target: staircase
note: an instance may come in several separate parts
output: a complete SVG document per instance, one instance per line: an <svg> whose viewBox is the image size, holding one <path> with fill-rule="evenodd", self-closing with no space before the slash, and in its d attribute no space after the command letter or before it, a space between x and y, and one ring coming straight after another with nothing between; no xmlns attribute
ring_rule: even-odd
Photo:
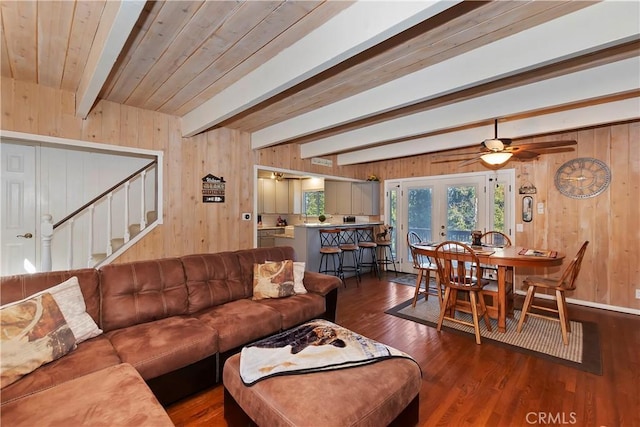
<svg viewBox="0 0 640 427"><path fill-rule="evenodd" d="M90 263L92 267L95 267L106 263L109 256L106 252L101 253L92 253ZM118 250L125 247L125 237L111 238L111 247L113 252L119 253ZM130 238L134 238L142 232L141 224L138 223L129 225L129 232ZM146 214L146 224L154 224L157 219L157 211L148 211Z"/></svg>
<svg viewBox="0 0 640 427"><path fill-rule="evenodd" d="M89 267L98 267L108 263L141 239L162 222L161 201L161 172L158 161L154 160L93 199L58 222L53 225L51 215L43 215L43 221L41 225L42 235L41 266L42 271L75 269Z"/></svg>

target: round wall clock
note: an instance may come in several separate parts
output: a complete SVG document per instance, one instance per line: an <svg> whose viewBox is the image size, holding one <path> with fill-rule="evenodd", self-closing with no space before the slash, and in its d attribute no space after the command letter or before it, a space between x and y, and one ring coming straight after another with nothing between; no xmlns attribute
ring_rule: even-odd
<svg viewBox="0 0 640 427"><path fill-rule="evenodd" d="M603 192L609 186L611 178L611 173L609 167L603 162L597 159L584 157L573 159L560 166L557 171L554 179L556 188L564 195L572 198L579 199L593 197Z"/></svg>

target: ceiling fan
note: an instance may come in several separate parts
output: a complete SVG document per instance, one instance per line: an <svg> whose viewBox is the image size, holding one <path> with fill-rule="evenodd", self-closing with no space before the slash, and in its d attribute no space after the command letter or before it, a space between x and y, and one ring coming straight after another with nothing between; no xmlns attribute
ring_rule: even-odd
<svg viewBox="0 0 640 427"><path fill-rule="evenodd" d="M568 148L568 146L577 144L576 140L569 140L553 141L512 145L512 139L508 138L498 138L498 120L496 119L494 123L494 138L484 140L481 144L481 150L476 153L460 153L444 154L437 157L475 156L469 159L463 159L459 166L465 166L480 160L491 165L500 165L506 162L512 157L519 160L531 160L536 158L540 155L560 152L573 151L573 148ZM461 159L439 160L434 163L448 162L460 160Z"/></svg>

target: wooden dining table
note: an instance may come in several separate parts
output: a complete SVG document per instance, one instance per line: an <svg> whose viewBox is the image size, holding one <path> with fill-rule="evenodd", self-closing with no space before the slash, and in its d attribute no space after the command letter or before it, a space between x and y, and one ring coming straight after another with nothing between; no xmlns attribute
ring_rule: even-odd
<svg viewBox="0 0 640 427"><path fill-rule="evenodd" d="M480 263L495 266L497 270L498 304L498 331L506 333L507 302L507 271L512 270L516 267L539 268L544 268L558 266L562 264L565 257L565 253L555 252L555 257L545 256L519 255L523 247L510 246L505 248L497 247L486 247L478 248L476 252ZM431 257L435 257L435 251L437 244L429 243L431 244L416 244L415 246L425 254Z"/></svg>

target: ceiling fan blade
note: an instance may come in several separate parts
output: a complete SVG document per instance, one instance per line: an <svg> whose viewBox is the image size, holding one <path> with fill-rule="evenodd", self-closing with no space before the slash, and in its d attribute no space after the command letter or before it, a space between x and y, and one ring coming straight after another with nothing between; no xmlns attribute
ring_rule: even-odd
<svg viewBox="0 0 640 427"><path fill-rule="evenodd" d="M483 151L476 152L456 153L452 153L438 154L433 157L439 158L450 157L471 156L483 154L488 151L487 150L483 150Z"/></svg>
<svg viewBox="0 0 640 427"><path fill-rule="evenodd" d="M536 158L543 154L554 154L558 153L571 152L576 150L572 147L558 147L556 148L551 148L531 150L521 150L513 152L513 157L519 160L531 160Z"/></svg>
<svg viewBox="0 0 640 427"><path fill-rule="evenodd" d="M480 160L480 156L474 158L473 159L469 159L461 162L458 166L463 167L461 166L466 166L476 162Z"/></svg>
<svg viewBox="0 0 640 427"><path fill-rule="evenodd" d="M535 143L521 144L513 146L506 147L504 151L509 151L513 152L525 150L536 150L548 148L563 147L577 144L576 140L563 140L561 141L551 141Z"/></svg>
<svg viewBox="0 0 640 427"><path fill-rule="evenodd" d="M431 163L445 163L458 162L472 159L470 158L463 159L457 158L452 158L448 159L435 160Z"/></svg>

